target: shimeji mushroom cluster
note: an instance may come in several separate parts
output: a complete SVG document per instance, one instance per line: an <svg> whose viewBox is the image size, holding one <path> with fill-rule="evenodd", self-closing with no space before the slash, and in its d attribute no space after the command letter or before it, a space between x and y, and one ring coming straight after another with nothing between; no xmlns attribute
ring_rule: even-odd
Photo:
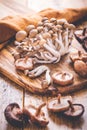
<svg viewBox="0 0 87 130"><path fill-rule="evenodd" d="M36 77L40 75L44 72L48 73L45 75L49 75L50 76L45 76L50 78L48 79L46 79L49 85L50 81L51 81L50 75L49 71L50 72L49 68L47 68L44 64L44 66L42 65L37 68L34 68L34 65L38 63L43 63L41 64L48 63L58 63L63 55L67 54L69 51L69 47L71 43L73 38L73 34L75 29L75 27L73 24L69 24L65 19L60 19L58 20L55 18L48 19L47 17L43 17L42 20L43 21L38 22L38 25L36 26L32 25L28 25L25 29L25 31L23 30L17 32L16 35L16 39L14 43L15 47L16 45L16 50L13 55L14 55L15 61L15 65L17 69L24 71L25 75L27 75L31 78Z"/></svg>

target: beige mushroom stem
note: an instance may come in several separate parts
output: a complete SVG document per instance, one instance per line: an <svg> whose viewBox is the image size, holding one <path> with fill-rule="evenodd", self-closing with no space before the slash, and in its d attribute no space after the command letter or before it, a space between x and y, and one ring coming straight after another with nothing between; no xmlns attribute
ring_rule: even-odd
<svg viewBox="0 0 87 130"><path fill-rule="evenodd" d="M71 101L69 99L68 102L70 106L72 112L76 111L75 110Z"/></svg>
<svg viewBox="0 0 87 130"><path fill-rule="evenodd" d="M45 43L44 45L43 43L44 48L56 57L58 58L58 56L60 60L60 53L52 48L48 45Z"/></svg>
<svg viewBox="0 0 87 130"><path fill-rule="evenodd" d="M39 115L42 108L43 107L47 104L45 103L42 104L38 107L36 111L35 116L38 116Z"/></svg>
<svg viewBox="0 0 87 130"><path fill-rule="evenodd" d="M61 99L60 101L61 97L61 94L58 94L58 103L61 103Z"/></svg>
<svg viewBox="0 0 87 130"><path fill-rule="evenodd" d="M43 64L48 64L52 63L56 61L55 59L47 60L40 60L36 58L33 59L35 65L36 64L38 63ZM58 61L59 61L59 60L58 59Z"/></svg>
<svg viewBox="0 0 87 130"><path fill-rule="evenodd" d="M66 78L64 77L67 75L65 71L63 74L62 72L62 78Z"/></svg>
<svg viewBox="0 0 87 130"><path fill-rule="evenodd" d="M65 55L68 51L69 45L68 36L68 32L64 32L63 35L64 42L65 48L64 47Z"/></svg>
<svg viewBox="0 0 87 130"><path fill-rule="evenodd" d="M69 34L69 43L71 43L73 39L74 29L75 31L75 26L73 24L69 24L70 33Z"/></svg>
<svg viewBox="0 0 87 130"><path fill-rule="evenodd" d="M48 85L50 85L51 81L52 81L50 73L50 72L49 68L46 72L46 80Z"/></svg>
<svg viewBox="0 0 87 130"><path fill-rule="evenodd" d="M56 51L57 49L62 57L65 53L64 52L64 43L63 45L62 41L59 40L57 36L57 34L56 36L54 33L53 38L55 42L56 49ZM60 48L59 49L59 47L60 47Z"/></svg>
<svg viewBox="0 0 87 130"><path fill-rule="evenodd" d="M39 76L46 71L50 69L46 66L44 65L42 65L38 67L31 71L29 71L29 77L34 78Z"/></svg>

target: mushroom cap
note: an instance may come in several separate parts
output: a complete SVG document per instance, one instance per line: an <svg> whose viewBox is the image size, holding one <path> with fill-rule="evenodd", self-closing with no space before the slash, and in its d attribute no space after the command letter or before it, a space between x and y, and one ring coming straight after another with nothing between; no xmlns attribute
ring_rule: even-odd
<svg viewBox="0 0 87 130"><path fill-rule="evenodd" d="M57 19L57 24L63 25L63 24L67 23L67 20L65 19L59 19L58 21Z"/></svg>
<svg viewBox="0 0 87 130"><path fill-rule="evenodd" d="M75 52L70 55L70 59L74 62L77 60L81 60L85 62L87 61L87 53L84 53L80 51L76 51L78 52Z"/></svg>
<svg viewBox="0 0 87 130"><path fill-rule="evenodd" d="M23 127L27 124L29 119L28 115L24 114L23 111L22 111L17 103L13 103L9 104L6 108L4 112L5 117L9 124L10 124L15 127Z"/></svg>
<svg viewBox="0 0 87 130"><path fill-rule="evenodd" d="M19 58L21 59L17 59L15 62L16 69L23 70L32 70L33 68L33 63L32 58L28 58L27 60L24 58Z"/></svg>
<svg viewBox="0 0 87 130"><path fill-rule="evenodd" d="M29 37L33 38L37 35L38 31L37 29L32 29L29 33Z"/></svg>
<svg viewBox="0 0 87 130"><path fill-rule="evenodd" d="M28 32L29 32L33 29L35 29L35 26L33 25L28 25L25 30Z"/></svg>
<svg viewBox="0 0 87 130"><path fill-rule="evenodd" d="M80 60L76 60L74 63L74 68L77 73L81 76L83 77L87 77L87 65L84 61Z"/></svg>
<svg viewBox="0 0 87 130"><path fill-rule="evenodd" d="M20 32L19 30L16 34L16 40L19 42L23 40L23 38L24 40L27 35L26 31L22 30Z"/></svg>
<svg viewBox="0 0 87 130"><path fill-rule="evenodd" d="M72 74L68 72L57 72L52 75L53 81L53 82L63 86L68 85L73 83L73 80L74 78Z"/></svg>
<svg viewBox="0 0 87 130"><path fill-rule="evenodd" d="M42 35L44 39L48 39L52 37L51 36L50 33L46 32L47 33L43 33L43 35Z"/></svg>
<svg viewBox="0 0 87 130"><path fill-rule="evenodd" d="M68 110L64 112L64 115L70 118L77 118L82 116L85 110L84 111L84 106L81 104L72 104L74 108L74 111L72 111L71 107L70 109L70 106Z"/></svg>
<svg viewBox="0 0 87 130"><path fill-rule="evenodd" d="M43 17L42 20L43 23L45 21L49 19L47 17Z"/></svg>
<svg viewBox="0 0 87 130"><path fill-rule="evenodd" d="M38 126L44 127L49 123L48 119L45 118L45 114L41 109L39 115L36 116L36 112L38 108L34 107L36 106L30 105L24 109L26 109L26 112L30 118L31 122Z"/></svg>
<svg viewBox="0 0 87 130"><path fill-rule="evenodd" d="M68 96L64 97L60 97L60 104L58 101L58 97L48 100L47 107L50 112L63 112L69 109L69 103L66 101L71 100L72 100L72 97L71 96Z"/></svg>

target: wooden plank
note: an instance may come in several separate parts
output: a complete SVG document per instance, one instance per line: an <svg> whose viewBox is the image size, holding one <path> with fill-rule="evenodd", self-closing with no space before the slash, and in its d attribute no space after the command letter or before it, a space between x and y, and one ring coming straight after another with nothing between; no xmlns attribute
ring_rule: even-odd
<svg viewBox="0 0 87 130"><path fill-rule="evenodd" d="M19 87L18 86L18 85L14 83L12 85L12 82L7 78L0 74L0 130L20 130L16 128L15 128L8 124L6 120L5 121L4 111L7 105L11 103L16 102L22 107L23 107L23 89ZM24 129L19 129L22 130Z"/></svg>

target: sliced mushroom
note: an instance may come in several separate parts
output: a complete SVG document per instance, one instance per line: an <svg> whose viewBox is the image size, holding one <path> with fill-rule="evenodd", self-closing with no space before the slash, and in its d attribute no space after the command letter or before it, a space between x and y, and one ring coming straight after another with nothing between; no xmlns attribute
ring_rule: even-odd
<svg viewBox="0 0 87 130"><path fill-rule="evenodd" d="M19 58L21 59L17 59L15 62L16 69L23 70L32 70L33 68L33 62L32 58Z"/></svg>
<svg viewBox="0 0 87 130"><path fill-rule="evenodd" d="M27 33L23 30L19 31L16 33L16 40L19 42L23 40L23 38L24 40L27 35Z"/></svg>
<svg viewBox="0 0 87 130"><path fill-rule="evenodd" d="M25 107L25 110L28 115L30 118L31 122L37 125L38 126L44 127L47 126L47 125L49 122L47 118L46 119L45 114L41 109L47 104L45 103L42 104L38 107L37 108L35 107L36 106L30 105L27 107Z"/></svg>
<svg viewBox="0 0 87 130"><path fill-rule="evenodd" d="M58 97L48 100L47 107L50 112L63 112L69 109L69 105L67 101L70 100L72 100L71 96L61 97L61 94L58 94Z"/></svg>
<svg viewBox="0 0 87 130"><path fill-rule="evenodd" d="M63 86L72 84L73 82L74 77L73 76L71 73L67 72L57 72L52 75L53 81L53 82Z"/></svg>
<svg viewBox="0 0 87 130"><path fill-rule="evenodd" d="M80 60L76 60L74 63L74 68L77 73L81 76L83 77L87 77L87 65L84 61Z"/></svg>
<svg viewBox="0 0 87 130"><path fill-rule="evenodd" d="M72 102L70 101L68 101L69 105L70 106L68 110L64 112L64 115L67 117L74 119L78 118L82 116L85 110L84 111L84 106L81 104L72 104Z"/></svg>
<svg viewBox="0 0 87 130"><path fill-rule="evenodd" d="M25 125L30 122L27 121L29 120L29 116L28 115L24 113L22 109L20 109L19 105L16 103L12 103L10 104L6 107L6 108L4 112L5 117L9 124L10 124L15 127L19 127L24 128L22 127L27 126Z"/></svg>

